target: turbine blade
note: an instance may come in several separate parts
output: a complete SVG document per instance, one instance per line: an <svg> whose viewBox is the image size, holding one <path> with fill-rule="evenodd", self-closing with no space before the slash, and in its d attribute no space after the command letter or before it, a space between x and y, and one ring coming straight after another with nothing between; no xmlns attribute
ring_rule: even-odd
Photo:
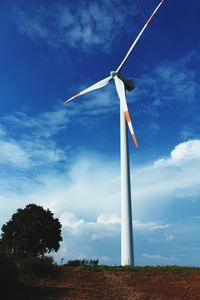
<svg viewBox="0 0 200 300"><path fill-rule="evenodd" d="M119 98L122 104L122 107L124 112L125 118L129 128L131 134L136 148L138 148L138 144L137 142L136 135L135 135L131 120L130 115L128 109L126 98L125 91L125 87L123 81L116 76L114 78L117 91Z"/></svg>
<svg viewBox="0 0 200 300"><path fill-rule="evenodd" d="M128 57L138 41L141 36L148 25L156 13L158 9L159 9L161 5L164 1L165 0L162 0L156 8L152 14L149 18L140 32L131 46L127 53L125 57L117 69L116 72L119 72L125 63Z"/></svg>
<svg viewBox="0 0 200 300"><path fill-rule="evenodd" d="M112 76L110 76L96 83L80 92L76 94L64 102L64 104L65 104L74 99L75 98L76 98L84 94L100 88L103 87L109 83L112 78Z"/></svg>

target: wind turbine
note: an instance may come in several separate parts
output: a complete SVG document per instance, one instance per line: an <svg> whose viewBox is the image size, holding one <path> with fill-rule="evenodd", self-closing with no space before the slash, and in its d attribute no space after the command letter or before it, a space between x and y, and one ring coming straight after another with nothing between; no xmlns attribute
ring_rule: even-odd
<svg viewBox="0 0 200 300"><path fill-rule="evenodd" d="M116 88L120 101L120 142L121 176L121 266L129 266L134 265L133 239L132 220L131 195L130 170L129 161L128 139L127 132L127 124L134 142L137 149L138 145L136 137L134 132L130 116L128 109L126 98L126 90L130 91L134 89L134 85L132 80L125 78L121 73L122 68L127 60L130 54L133 49L146 28L164 1L162 0L158 5L141 30L128 51L126 55L120 64L116 71L112 71L109 76L76 94L64 102L65 104L78 97L82 95L105 86L113 80L114 80Z"/></svg>

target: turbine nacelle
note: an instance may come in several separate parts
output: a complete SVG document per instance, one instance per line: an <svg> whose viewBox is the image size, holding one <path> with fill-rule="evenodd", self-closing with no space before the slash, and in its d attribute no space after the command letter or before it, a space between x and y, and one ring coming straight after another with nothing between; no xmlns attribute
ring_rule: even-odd
<svg viewBox="0 0 200 300"><path fill-rule="evenodd" d="M118 72L118 77L122 80L125 86L125 89L130 92L131 91L134 89L135 89L135 85L132 79L130 78L128 78L128 79L123 76L119 73Z"/></svg>
<svg viewBox="0 0 200 300"><path fill-rule="evenodd" d="M133 91L131 90L135 89L135 86L132 79L130 78L126 79L128 78L126 78L122 75L121 74L120 72L115 71L111 71L110 74L113 80L115 76L116 76L122 80L124 84L126 90L129 91Z"/></svg>

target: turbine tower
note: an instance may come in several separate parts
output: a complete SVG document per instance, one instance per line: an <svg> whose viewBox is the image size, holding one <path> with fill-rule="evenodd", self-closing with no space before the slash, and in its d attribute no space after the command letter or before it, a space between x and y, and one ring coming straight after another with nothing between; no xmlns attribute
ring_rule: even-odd
<svg viewBox="0 0 200 300"><path fill-rule="evenodd" d="M133 237L132 220L131 195L130 169L129 160L129 156L128 137L127 128L129 128L132 138L137 149L138 145L136 137L134 132L130 116L128 109L126 98L126 91L130 91L134 89L133 82L129 79L125 78L121 73L121 70L128 58L131 52L135 46L142 34L164 1L162 0L158 5L141 30L128 51L126 55L119 66L116 71L112 71L109 76L76 94L64 102L65 105L72 100L84 94L103 87L113 80L114 80L117 92L120 102L120 148L121 170L121 266L133 266L134 264Z"/></svg>

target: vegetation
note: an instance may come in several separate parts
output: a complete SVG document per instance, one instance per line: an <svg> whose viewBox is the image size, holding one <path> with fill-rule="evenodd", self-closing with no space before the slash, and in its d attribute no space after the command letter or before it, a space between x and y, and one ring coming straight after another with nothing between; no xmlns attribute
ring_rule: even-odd
<svg viewBox="0 0 200 300"><path fill-rule="evenodd" d="M59 248L59 242L62 241L61 232L61 225L58 219L53 217L53 213L48 209L46 210L42 207L35 204L29 204L23 209L18 209L16 213L12 216L11 220L2 226L2 236L0 242L0 252L18 258L26 258L44 256L45 253L53 251L57 251Z"/></svg>
<svg viewBox="0 0 200 300"><path fill-rule="evenodd" d="M57 251L59 248L59 244L62 239L61 234L61 225L58 219L54 218L52 212L34 204L29 204L23 209L18 209L17 211L7 223L2 226L2 232L0 242L0 277L1 287L6 290L7 295L12 299L13 293L22 288L23 289L25 283L27 283L33 279L45 277L51 277L57 275L59 268L52 258L44 255L52 250ZM12 289L8 289L11 285Z"/></svg>
<svg viewBox="0 0 200 300"><path fill-rule="evenodd" d="M78 267L76 266L85 267L94 267L98 266L99 261L98 259L96 260L89 259L91 260L82 259L84 260L70 260L63 266L71 266Z"/></svg>
<svg viewBox="0 0 200 300"><path fill-rule="evenodd" d="M8 299L22 300L28 299L32 300L57 299L75 298L78 299L87 298L110 299L110 292L111 290L116 299L130 299L127 297L138 295L138 299L162 299L163 294L165 299L182 299L197 299L199 294L199 288L200 268L182 267L176 266L154 267L146 266L142 267L100 266L97 265L98 260L70 260L66 265L60 266L56 265L51 257L32 257L13 261L13 259L0 254L0 271L1 289L2 295L6 294ZM119 286L118 282L123 282L123 288ZM173 280L173 289L170 288L170 284ZM125 289L128 293L125 295Z"/></svg>
<svg viewBox="0 0 200 300"><path fill-rule="evenodd" d="M8 283L12 285L16 283L17 279L17 268L15 263L11 258L4 256L6 255L0 254L0 279L1 285L2 287L6 287Z"/></svg>
<svg viewBox="0 0 200 300"><path fill-rule="evenodd" d="M59 271L59 266L56 264L51 256L46 256L42 257L32 257L24 259L18 259L16 262L18 278L21 282L28 282L34 278L38 278L53 277L57 275Z"/></svg>
<svg viewBox="0 0 200 300"><path fill-rule="evenodd" d="M180 292L189 299L197 299L196 295L199 295L200 290L198 284L200 276L200 268L173 266L157 266L153 267L147 266L133 267L111 266L98 265L100 260L86 259L81 259L69 260L66 264L59 266L55 263L52 257L44 254L59 250L59 243L62 239L61 234L61 225L58 219L54 218L52 212L34 204L29 204L23 209L18 209L11 219L2 228L2 235L0 241L0 278L2 294L6 294L8 299L14 299L18 300L27 299L33 300L38 299L58 299L59 294L65 296L77 295L77 299L82 295L90 297L96 295L102 299L109 299L110 290L112 290L116 299L124 297L124 290L118 284L116 278L125 283L127 292L129 296L138 292L138 299L143 294L148 300L152 294L155 299L161 299L163 294L168 299L178 299ZM170 289L168 283L173 281L176 288ZM155 280L157 284L155 287Z"/></svg>
<svg viewBox="0 0 200 300"><path fill-rule="evenodd" d="M195 271L200 272L200 267L182 266L173 265L159 266L161 265L155 266L116 266L98 265L100 266L96 266L95 270L100 271L104 271L106 270L120 272L126 271L137 272L151 271L149 272L164 271Z"/></svg>

